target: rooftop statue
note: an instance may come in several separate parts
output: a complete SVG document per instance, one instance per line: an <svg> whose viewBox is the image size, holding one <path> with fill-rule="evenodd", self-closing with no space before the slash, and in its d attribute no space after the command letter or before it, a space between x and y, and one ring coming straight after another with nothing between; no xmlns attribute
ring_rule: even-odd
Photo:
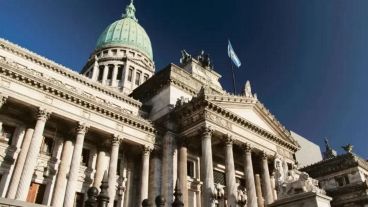
<svg viewBox="0 0 368 207"><path fill-rule="evenodd" d="M284 198L292 196L296 194L308 192L314 192L320 194L325 194L325 190L318 188L318 181L310 177L309 177L308 173L299 171L295 167L290 170L287 169L287 165L285 166L284 162L281 157L276 157L275 162L275 167L276 173L275 173L277 189L279 198Z"/></svg>
<svg viewBox="0 0 368 207"><path fill-rule="evenodd" d="M201 65L205 68L213 69L213 64L211 62L211 58L210 60L209 54L206 53L202 50L200 54L197 58L197 59Z"/></svg>
<svg viewBox="0 0 368 207"><path fill-rule="evenodd" d="M346 153L350 153L351 154L353 149L353 145L349 144L346 145L341 147L344 149Z"/></svg>
<svg viewBox="0 0 368 207"><path fill-rule="evenodd" d="M187 51L183 49L181 52L182 56L180 59L180 63L183 64L187 63L188 61L192 59L192 57Z"/></svg>
<svg viewBox="0 0 368 207"><path fill-rule="evenodd" d="M251 89L250 81L248 80L247 80L245 85L244 88L244 94L245 96L251 98L249 97L253 97Z"/></svg>

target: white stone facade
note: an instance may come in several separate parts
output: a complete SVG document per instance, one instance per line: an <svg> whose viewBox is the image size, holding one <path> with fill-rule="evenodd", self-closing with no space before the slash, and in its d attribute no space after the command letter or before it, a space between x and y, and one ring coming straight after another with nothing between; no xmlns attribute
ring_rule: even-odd
<svg viewBox="0 0 368 207"><path fill-rule="evenodd" d="M173 190L177 178L186 179L181 187L184 194L184 204L191 206L211 206L228 203L241 206L241 201L247 198L249 206L257 206L256 188L260 188L265 204L275 201L274 167L273 162L275 155L283 158L288 165L294 165L293 155L298 148L297 144L290 136L290 132L286 130L249 90L238 96L229 94L222 89L218 82L219 75L193 58L189 66L185 63L181 66L171 65L156 75L150 74L151 78L136 88L130 96L125 95L126 91L85 76L88 70L83 74L78 74L68 69L5 40L0 40L0 91L3 102L0 115L4 137L13 129L11 143L6 137L0 144L0 171L1 175L0 188L2 197L55 206L71 206L86 199L85 193L90 186L100 187L103 171L108 170L109 186L116 186L116 190L110 188L109 193L111 206L135 206L148 197L152 201L158 195L164 195L168 205L172 202ZM194 74L201 70L204 73L213 74L212 79L205 80ZM257 174L261 178L262 187L251 181ZM216 185L225 187L224 193ZM238 197L246 192L247 197ZM24 154L28 154L24 162ZM228 194L233 196L228 199ZM21 170L27 167L27 171Z"/></svg>

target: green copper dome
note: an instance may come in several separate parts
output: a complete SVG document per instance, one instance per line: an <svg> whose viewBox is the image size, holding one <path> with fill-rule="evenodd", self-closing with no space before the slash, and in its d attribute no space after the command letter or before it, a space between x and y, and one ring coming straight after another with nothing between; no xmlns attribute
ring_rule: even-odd
<svg viewBox="0 0 368 207"><path fill-rule="evenodd" d="M97 40L96 50L104 47L115 46L123 46L138 50L148 56L153 61L153 55L151 43L149 38L143 27L139 24L137 19L135 16L135 8L132 1L126 8L126 13L122 15L122 19L116 21L107 27Z"/></svg>

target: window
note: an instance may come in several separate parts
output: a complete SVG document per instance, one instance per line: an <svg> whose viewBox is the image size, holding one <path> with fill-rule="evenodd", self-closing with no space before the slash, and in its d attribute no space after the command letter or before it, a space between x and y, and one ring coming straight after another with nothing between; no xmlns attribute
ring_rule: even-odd
<svg viewBox="0 0 368 207"><path fill-rule="evenodd" d="M112 53L114 56L117 55L117 51L118 50L114 49L113 48Z"/></svg>
<svg viewBox="0 0 368 207"><path fill-rule="evenodd" d="M128 79L128 81L132 82L130 81L132 81L133 69L134 68L129 68Z"/></svg>
<svg viewBox="0 0 368 207"><path fill-rule="evenodd" d="M108 72L107 79L111 80L112 78L113 73L114 65L108 65Z"/></svg>
<svg viewBox="0 0 368 207"><path fill-rule="evenodd" d="M337 182L338 186L343 186L344 185L344 181L343 177L336 177L335 180Z"/></svg>
<svg viewBox="0 0 368 207"><path fill-rule="evenodd" d="M139 70L136 74L135 84L138 85L140 85L140 81L141 73Z"/></svg>
<svg viewBox="0 0 368 207"><path fill-rule="evenodd" d="M6 125L3 124L2 129L2 137L6 140L8 145L11 145L12 139L16 128L12 126Z"/></svg>
<svg viewBox="0 0 368 207"><path fill-rule="evenodd" d="M215 184L219 183L220 184L226 186L226 182L225 173L215 170L214 171L214 180Z"/></svg>
<svg viewBox="0 0 368 207"><path fill-rule="evenodd" d="M108 50L104 50L106 51L103 51L103 56L106 56L108 54Z"/></svg>
<svg viewBox="0 0 368 207"><path fill-rule="evenodd" d="M121 160L119 157L118 161L116 174L119 176L121 175Z"/></svg>
<svg viewBox="0 0 368 207"><path fill-rule="evenodd" d="M118 69L117 78L116 76L117 80L121 80L122 79L123 69L123 65L118 65Z"/></svg>
<svg viewBox="0 0 368 207"><path fill-rule="evenodd" d="M82 163L80 163L84 166L87 166L88 167L89 162L90 150L83 148L82 153Z"/></svg>
<svg viewBox="0 0 368 207"><path fill-rule="evenodd" d="M190 178L194 178L195 175L194 170L195 170L194 167L195 166L193 161L187 161L187 176L192 177Z"/></svg>
<svg viewBox="0 0 368 207"><path fill-rule="evenodd" d="M41 151L42 153L47 155L51 155L54 143L54 140L50 137L44 137L43 142L41 146Z"/></svg>
<svg viewBox="0 0 368 207"><path fill-rule="evenodd" d="M144 82L148 80L149 77L148 74L145 74L144 77Z"/></svg>
<svg viewBox="0 0 368 207"><path fill-rule="evenodd" d="M98 81L102 81L104 70L104 66L99 66L99 72L98 77Z"/></svg>

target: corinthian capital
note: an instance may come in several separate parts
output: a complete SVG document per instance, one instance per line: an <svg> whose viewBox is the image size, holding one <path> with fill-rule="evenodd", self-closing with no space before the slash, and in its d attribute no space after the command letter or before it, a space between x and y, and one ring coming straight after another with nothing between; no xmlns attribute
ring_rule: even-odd
<svg viewBox="0 0 368 207"><path fill-rule="evenodd" d="M8 97L3 95L4 94L0 94L0 108L4 105Z"/></svg>
<svg viewBox="0 0 368 207"><path fill-rule="evenodd" d="M84 123L79 122L76 128L76 133L79 134L86 134L88 130L89 127Z"/></svg>
<svg viewBox="0 0 368 207"><path fill-rule="evenodd" d="M265 151L262 151L261 156L261 157L263 160L267 160L268 158L268 156Z"/></svg>
<svg viewBox="0 0 368 207"><path fill-rule="evenodd" d="M227 134L223 136L224 140L227 146L228 145L233 145L234 141L234 139L231 135Z"/></svg>
<svg viewBox="0 0 368 207"><path fill-rule="evenodd" d="M38 112L37 113L37 120L41 120L45 121L49 118L50 114L50 113L47 109L43 108L39 108Z"/></svg>
<svg viewBox="0 0 368 207"><path fill-rule="evenodd" d="M243 148L246 153L251 153L252 148L250 144L248 143L247 143L243 145Z"/></svg>
<svg viewBox="0 0 368 207"><path fill-rule="evenodd" d="M151 153L152 149L152 147L145 145L147 146L143 146L142 149L143 155L149 155Z"/></svg>
<svg viewBox="0 0 368 207"><path fill-rule="evenodd" d="M202 127L201 132L202 136L212 136L213 130L211 127Z"/></svg>
<svg viewBox="0 0 368 207"><path fill-rule="evenodd" d="M120 145L122 141L122 139L120 135L115 135L117 134L113 135L112 140L112 145Z"/></svg>

